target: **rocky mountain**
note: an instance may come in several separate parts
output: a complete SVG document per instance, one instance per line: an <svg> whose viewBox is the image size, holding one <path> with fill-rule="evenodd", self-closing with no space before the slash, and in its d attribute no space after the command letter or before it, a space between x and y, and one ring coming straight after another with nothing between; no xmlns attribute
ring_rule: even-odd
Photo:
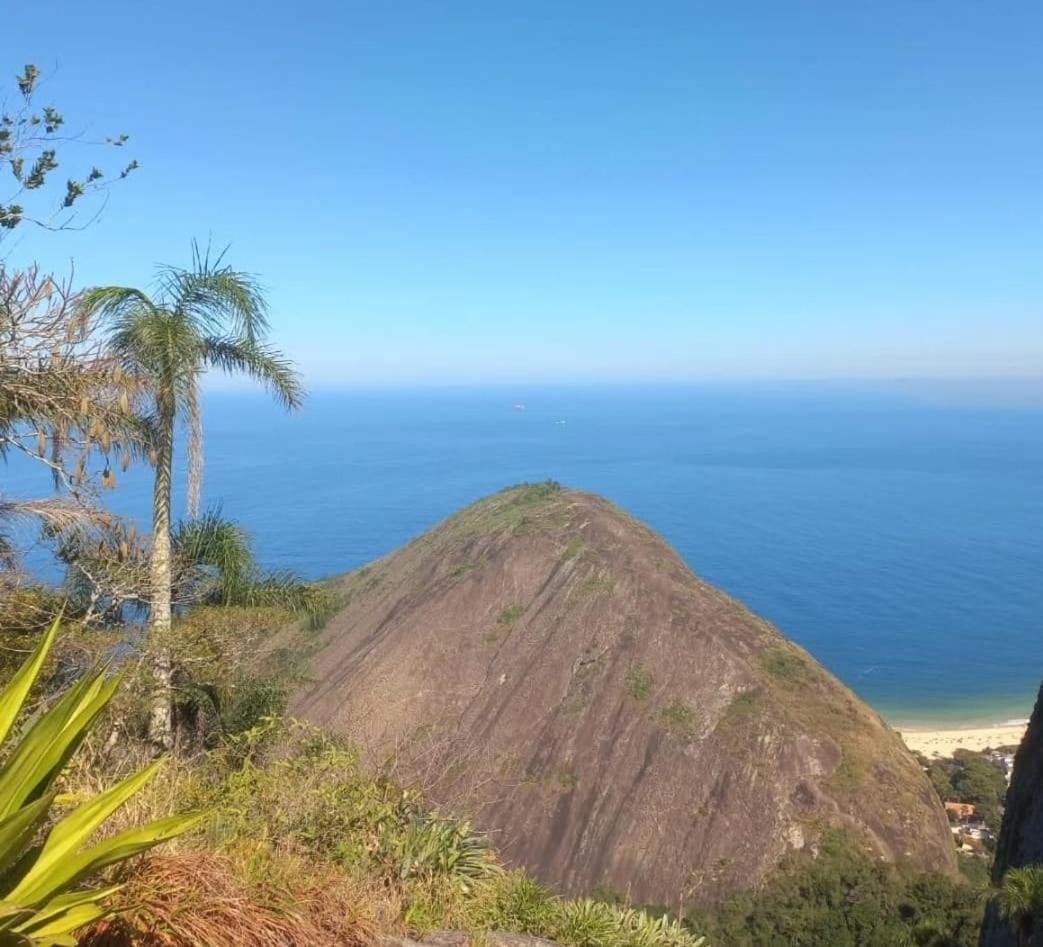
<svg viewBox="0 0 1043 947"><path fill-rule="evenodd" d="M403 783L419 786L438 804L473 816L507 858L568 893L612 892L671 907L710 901L758 883L790 849L813 848L827 827L848 829L879 857L952 874L956 861L947 820L925 775L897 737L865 704L774 627L693 574L661 537L605 499L548 484L515 487L470 506L393 554L336 582L343 606L326 628L327 639L314 661L312 680L295 699L294 713L352 736Z"/></svg>
<svg viewBox="0 0 1043 947"><path fill-rule="evenodd" d="M1001 884L1008 869L1043 864L1043 687L1041 687L1028 729L1017 752L993 865L993 880L996 885ZM1000 921L994 904L989 906L980 942L983 947L1014 947L1018 942L1013 930Z"/></svg>

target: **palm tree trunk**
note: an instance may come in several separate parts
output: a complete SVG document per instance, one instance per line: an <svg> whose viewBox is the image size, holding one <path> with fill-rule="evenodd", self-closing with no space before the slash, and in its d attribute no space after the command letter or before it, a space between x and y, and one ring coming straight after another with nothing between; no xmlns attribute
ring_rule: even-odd
<svg viewBox="0 0 1043 947"><path fill-rule="evenodd" d="M171 559L171 494L174 429L174 411L161 409L161 427L156 455L153 507L153 539L150 562L151 608L151 648L155 681L155 690L150 716L150 739L157 748L168 751L173 745L173 671L170 647L172 566Z"/></svg>

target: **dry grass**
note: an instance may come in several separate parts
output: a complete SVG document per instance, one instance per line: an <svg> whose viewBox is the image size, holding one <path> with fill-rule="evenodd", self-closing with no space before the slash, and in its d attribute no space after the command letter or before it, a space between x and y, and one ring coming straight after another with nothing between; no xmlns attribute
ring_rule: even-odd
<svg viewBox="0 0 1043 947"><path fill-rule="evenodd" d="M137 864L119 898L117 917L94 925L79 937L82 947L239 947L316 947L320 945L362 947L373 939L372 921L358 913L357 893L340 878L331 878L324 884L312 876L307 890L294 892L292 899L283 891L247 885L237 877L234 864L223 856L205 853L186 853L176 855L152 856Z"/></svg>

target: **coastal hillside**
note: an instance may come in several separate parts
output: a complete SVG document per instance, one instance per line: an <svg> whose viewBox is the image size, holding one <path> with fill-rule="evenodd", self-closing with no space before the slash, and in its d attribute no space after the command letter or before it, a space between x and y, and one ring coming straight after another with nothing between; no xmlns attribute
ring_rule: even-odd
<svg viewBox="0 0 1043 947"><path fill-rule="evenodd" d="M293 712L354 739L403 784L420 786L434 803L473 815L507 859L568 893L611 893L671 907L711 902L756 884L793 850L814 850L827 830L847 830L867 852L924 869L955 873L955 856L946 817L926 777L895 734L859 699L771 625L693 574L660 536L606 500L548 483L509 489L468 507L395 553L334 583L340 602Z"/></svg>

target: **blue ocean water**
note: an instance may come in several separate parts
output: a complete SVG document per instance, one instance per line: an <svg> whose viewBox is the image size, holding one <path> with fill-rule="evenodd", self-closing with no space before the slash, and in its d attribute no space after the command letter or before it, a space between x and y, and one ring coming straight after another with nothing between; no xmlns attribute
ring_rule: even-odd
<svg viewBox="0 0 1043 947"><path fill-rule="evenodd" d="M697 572L776 624L894 722L992 722L1027 716L1043 673L1043 409L932 400L906 391L850 386L707 386L694 387L401 390L314 393L301 414L287 417L257 394L211 394L205 405L207 448L205 500L249 527L262 563L316 578L353 569L393 549L471 501L513 483L550 479L606 495L662 533ZM149 471L133 469L106 498L114 509L148 521ZM16 463L1 475L11 493L26 492L28 473Z"/></svg>

